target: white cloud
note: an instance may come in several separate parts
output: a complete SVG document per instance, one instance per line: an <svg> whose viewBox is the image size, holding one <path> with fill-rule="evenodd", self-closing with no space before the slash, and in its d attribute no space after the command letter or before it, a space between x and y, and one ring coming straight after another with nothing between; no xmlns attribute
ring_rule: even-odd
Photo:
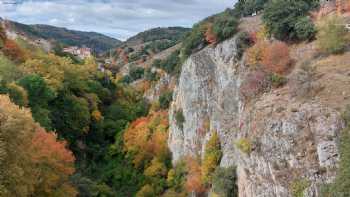
<svg viewBox="0 0 350 197"><path fill-rule="evenodd" d="M5 5L0 4L0 16L21 22L31 24L48 24L86 31L94 31L108 34L120 39L125 39L139 32L147 29L156 27L179 26L184 26L189 27L203 18L221 11L228 7L232 7L234 3L232 0L73 0L27 0L15 6Z"/></svg>

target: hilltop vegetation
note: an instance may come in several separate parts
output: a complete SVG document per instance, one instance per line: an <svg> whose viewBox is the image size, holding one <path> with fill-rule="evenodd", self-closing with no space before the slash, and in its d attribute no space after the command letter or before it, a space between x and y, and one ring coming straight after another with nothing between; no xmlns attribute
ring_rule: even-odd
<svg viewBox="0 0 350 197"><path fill-rule="evenodd" d="M17 32L22 33L29 37L37 39L46 39L50 41L54 41L67 46L78 46L80 47L85 46L90 48L97 53L101 53L113 48L121 44L121 41L98 33L92 32L86 32L70 30L65 28L56 27L47 25L27 25L11 21L9 23L10 28Z"/></svg>

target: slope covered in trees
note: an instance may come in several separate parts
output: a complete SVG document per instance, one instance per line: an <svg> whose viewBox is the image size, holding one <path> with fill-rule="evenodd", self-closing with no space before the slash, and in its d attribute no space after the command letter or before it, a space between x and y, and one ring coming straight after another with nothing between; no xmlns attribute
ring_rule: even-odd
<svg viewBox="0 0 350 197"><path fill-rule="evenodd" d="M85 46L91 48L97 53L101 53L113 48L121 44L120 40L98 33L94 32L87 32L71 30L64 28L57 27L46 25L27 25L12 21L6 21L8 27L14 31L36 39L44 39L57 42L66 46L77 46L81 47Z"/></svg>

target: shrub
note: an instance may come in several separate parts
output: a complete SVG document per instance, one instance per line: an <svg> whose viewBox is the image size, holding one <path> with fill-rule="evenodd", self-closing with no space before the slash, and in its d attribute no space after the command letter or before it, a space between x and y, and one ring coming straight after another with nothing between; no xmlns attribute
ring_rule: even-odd
<svg viewBox="0 0 350 197"><path fill-rule="evenodd" d="M308 64L304 64L306 65L301 66L301 69L294 73L290 78L290 91L292 95L292 96L296 96L301 98L304 97L310 97L314 95L314 93L316 93L318 85L316 77L317 73L316 71L316 67L313 67Z"/></svg>
<svg viewBox="0 0 350 197"><path fill-rule="evenodd" d="M205 38L205 33L207 30L204 25L203 25L200 23L194 25L191 32L186 35L184 40L181 42L183 43L181 51L181 55L182 61L183 61L192 54L193 51L198 50L203 47L207 44Z"/></svg>
<svg viewBox="0 0 350 197"><path fill-rule="evenodd" d="M205 147L205 151L204 158L202 165L202 174L203 184L207 184L211 183L212 178L212 174L215 170L217 166L218 166L222 156L222 154L219 136L218 135L215 131L207 143Z"/></svg>
<svg viewBox="0 0 350 197"><path fill-rule="evenodd" d="M181 191L185 188L183 188L185 182L186 174L187 176L186 168L186 164L184 161L180 161L175 165L173 169L169 170L167 178L167 182L168 186L172 188L176 191Z"/></svg>
<svg viewBox="0 0 350 197"><path fill-rule="evenodd" d="M269 34L280 40L299 40L296 24L300 23L300 18L306 16L311 9L314 8L317 3L316 1L297 0L291 1L293 0L275 0L273 1L269 1L266 6L264 10L263 17L263 21L268 30Z"/></svg>
<svg viewBox="0 0 350 197"><path fill-rule="evenodd" d="M160 68L166 71L167 73L172 74L180 74L181 68L181 64L179 55L180 51L178 50L177 50L172 53L164 60L159 63L157 62L155 62L157 67L157 63L158 64L158 68Z"/></svg>
<svg viewBox="0 0 350 197"><path fill-rule="evenodd" d="M321 52L335 54L343 52L346 46L347 37L347 32L344 26L338 24L344 24L343 20L339 17L332 15L332 16L325 17L327 18L321 20L317 27L318 28L317 41L318 46L321 51Z"/></svg>
<svg viewBox="0 0 350 197"><path fill-rule="evenodd" d="M285 43L278 41L271 43L265 50L263 50L262 58L262 62L261 62L265 71L274 73L281 74L285 73L288 69L291 63L291 60L288 47Z"/></svg>
<svg viewBox="0 0 350 197"><path fill-rule="evenodd" d="M293 197L304 197L304 193L305 189L306 189L310 186L310 182L308 180L304 179L300 180L297 180L291 183L290 187L292 194Z"/></svg>
<svg viewBox="0 0 350 197"><path fill-rule="evenodd" d="M250 140L246 138L242 138L236 142L236 147L244 153L249 154L252 152L252 144Z"/></svg>
<svg viewBox="0 0 350 197"><path fill-rule="evenodd" d="M254 67L260 66L262 61L263 55L264 50L268 47L269 44L267 42L263 41L259 42L257 42L254 46L250 47L247 51L247 55L246 60L248 65Z"/></svg>
<svg viewBox="0 0 350 197"><path fill-rule="evenodd" d="M188 158L187 161L187 169L188 173L185 186L187 191L190 192L188 193L194 192L200 196L200 195L205 193L206 191L206 189L202 181L202 176L201 167L198 161L193 158Z"/></svg>
<svg viewBox="0 0 350 197"><path fill-rule="evenodd" d="M163 109L168 109L171 102L172 102L173 93L172 91L168 91L166 92L161 95L160 94L159 101L160 107Z"/></svg>
<svg viewBox="0 0 350 197"><path fill-rule="evenodd" d="M26 59L26 55L24 51L19 47L15 41L7 39L4 44L2 51L4 54L6 56L13 61L17 63L23 63Z"/></svg>
<svg viewBox="0 0 350 197"><path fill-rule="evenodd" d="M213 174L213 179L212 183L213 187L213 192L219 195L219 196L232 197L238 197L237 177L236 172L236 168L234 167L230 167L226 168L218 167Z"/></svg>
<svg viewBox="0 0 350 197"><path fill-rule="evenodd" d="M295 28L297 36L299 40L309 40L313 39L316 33L316 29L313 23L309 17L303 17L299 19L298 20L295 25Z"/></svg>
<svg viewBox="0 0 350 197"><path fill-rule="evenodd" d="M156 196L156 194L152 186L148 184L144 186L137 192L136 197L152 197Z"/></svg>
<svg viewBox="0 0 350 197"><path fill-rule="evenodd" d="M11 83L7 85L8 92L12 102L13 102L17 105L21 106L22 107L26 107L29 103L28 95L26 90L22 87L14 83Z"/></svg>
<svg viewBox="0 0 350 197"><path fill-rule="evenodd" d="M286 84L287 80L284 76L272 73L270 76L271 85L276 88L280 87Z"/></svg>
<svg viewBox="0 0 350 197"><path fill-rule="evenodd" d="M239 24L237 19L232 15L231 16L230 12L224 12L215 18L212 28L213 28L213 32L216 36L219 42L224 40L228 38L233 36L237 31L238 24Z"/></svg>
<svg viewBox="0 0 350 197"><path fill-rule="evenodd" d="M240 95L246 99L251 99L257 96L264 91L269 87L269 81L268 81L266 73L262 71L258 70L254 71L253 71L246 76L242 83L240 87Z"/></svg>
<svg viewBox="0 0 350 197"><path fill-rule="evenodd" d="M159 76L158 76L156 71L154 71L150 68L146 68L148 69L145 69L145 71L144 75L145 79L152 82L152 81L156 81L159 80Z"/></svg>
<svg viewBox="0 0 350 197"><path fill-rule="evenodd" d="M132 81L135 81L142 78L144 75L144 73L145 69L140 67L131 67L129 73L130 78L131 76Z"/></svg>
<svg viewBox="0 0 350 197"><path fill-rule="evenodd" d="M183 129L183 125L185 121L185 117L184 117L182 109L181 109L175 112L175 118L177 126L181 129Z"/></svg>
<svg viewBox="0 0 350 197"><path fill-rule="evenodd" d="M248 33L246 32L240 32L237 36L237 56L239 60L243 55L244 51L251 46L252 42L252 41Z"/></svg>

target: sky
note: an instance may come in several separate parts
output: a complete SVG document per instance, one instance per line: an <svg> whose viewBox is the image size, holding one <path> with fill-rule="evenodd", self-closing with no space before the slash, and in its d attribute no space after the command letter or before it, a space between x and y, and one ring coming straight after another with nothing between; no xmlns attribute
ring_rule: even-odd
<svg viewBox="0 0 350 197"><path fill-rule="evenodd" d="M229 7L233 7L235 0L0 0L0 17L27 24L45 24L62 27L75 30L99 32L119 39L124 40L138 33L151 28L175 26L191 27L195 23L206 17L224 10ZM11 2L16 2L16 4L11 4Z"/></svg>

